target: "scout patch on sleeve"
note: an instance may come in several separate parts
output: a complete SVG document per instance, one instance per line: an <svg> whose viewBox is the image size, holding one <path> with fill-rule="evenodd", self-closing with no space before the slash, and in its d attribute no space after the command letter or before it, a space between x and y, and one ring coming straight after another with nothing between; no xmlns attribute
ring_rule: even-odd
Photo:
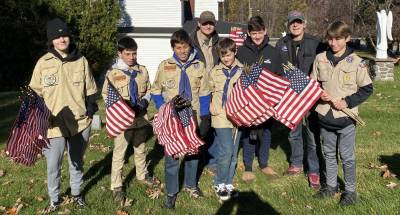
<svg viewBox="0 0 400 215"><path fill-rule="evenodd" d="M366 68L366 64L365 60L363 60L359 63L359 67L362 68Z"/></svg>
<svg viewBox="0 0 400 215"><path fill-rule="evenodd" d="M52 75L45 75L44 77L44 81L45 85L50 86L52 86L56 84L57 82L57 78L54 74Z"/></svg>
<svg viewBox="0 0 400 215"><path fill-rule="evenodd" d="M119 76L114 76L114 81L116 82L120 81L124 81L126 78L126 76L124 75L117 75Z"/></svg>
<svg viewBox="0 0 400 215"><path fill-rule="evenodd" d="M352 63L353 61L353 56L348 56L345 58L347 63Z"/></svg>
<svg viewBox="0 0 400 215"><path fill-rule="evenodd" d="M196 63L198 64L194 64L194 68L198 70L200 68L200 64Z"/></svg>
<svg viewBox="0 0 400 215"><path fill-rule="evenodd" d="M175 64L173 65L165 65L164 68L165 71L175 71L176 69L176 65Z"/></svg>

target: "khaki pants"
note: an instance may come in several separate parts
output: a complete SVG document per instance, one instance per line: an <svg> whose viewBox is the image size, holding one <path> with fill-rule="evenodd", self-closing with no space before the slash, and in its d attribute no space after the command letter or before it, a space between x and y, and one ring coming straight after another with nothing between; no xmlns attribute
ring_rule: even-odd
<svg viewBox="0 0 400 215"><path fill-rule="evenodd" d="M136 137L142 133L137 131L141 128L137 129L129 129L124 132L116 137L114 141L114 145L112 161L111 178L111 190L114 190L115 188L122 187L123 182L122 179L122 171L124 162L124 158L127 147ZM146 160L145 143L144 142L134 147L134 159L136 170L136 176L137 180L144 180L147 173L146 164Z"/></svg>

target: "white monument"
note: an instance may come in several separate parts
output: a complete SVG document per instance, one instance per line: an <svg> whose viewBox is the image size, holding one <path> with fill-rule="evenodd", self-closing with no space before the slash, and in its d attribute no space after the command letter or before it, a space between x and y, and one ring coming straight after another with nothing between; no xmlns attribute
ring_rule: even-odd
<svg viewBox="0 0 400 215"><path fill-rule="evenodd" d="M387 51L388 47L388 43L386 39L393 40L391 31L393 20L392 12L390 10L388 14L387 14L385 10L381 10L379 13L377 10L377 22L376 26L377 30L377 47L376 58L380 59L384 59L388 58Z"/></svg>
<svg viewBox="0 0 400 215"><path fill-rule="evenodd" d="M391 31L393 20L393 16L390 10L387 14L385 10L381 10L380 12L376 12L377 14L377 22L376 26L377 30L377 46L376 55L375 59L371 60L371 64L373 72L373 76L375 80L388 81L394 81L394 63L393 59L388 57L387 51L388 47L388 39L393 40Z"/></svg>

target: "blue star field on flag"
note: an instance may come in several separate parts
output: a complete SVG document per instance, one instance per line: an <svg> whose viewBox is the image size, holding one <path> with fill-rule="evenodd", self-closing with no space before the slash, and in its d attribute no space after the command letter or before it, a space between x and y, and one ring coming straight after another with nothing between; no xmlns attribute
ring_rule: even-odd
<svg viewBox="0 0 400 215"><path fill-rule="evenodd" d="M29 111L28 113L29 107L29 100L26 99L22 101L21 108L19 113L18 118L16 122L16 126L17 128L21 127L23 123L25 123L28 117Z"/></svg>
<svg viewBox="0 0 400 215"><path fill-rule="evenodd" d="M262 71L262 70L261 66L257 63L252 66L250 74L247 75L243 72L241 75L242 85L245 90L250 84L257 88L256 85L257 82L260 75Z"/></svg>
<svg viewBox="0 0 400 215"><path fill-rule="evenodd" d="M106 104L107 108L111 106L116 102L119 100L119 95L115 88L110 84L108 86L108 95L106 100Z"/></svg>
<svg viewBox="0 0 400 215"><path fill-rule="evenodd" d="M302 72L297 68L294 69L289 71L286 71L284 76L289 79L291 83L290 88L292 88L296 93L300 94L308 84L310 81L308 77Z"/></svg>
<svg viewBox="0 0 400 215"><path fill-rule="evenodd" d="M191 108L189 107L184 108L183 110L177 111L178 116L181 121L183 127L186 127L190 125L190 120L193 115L193 112Z"/></svg>

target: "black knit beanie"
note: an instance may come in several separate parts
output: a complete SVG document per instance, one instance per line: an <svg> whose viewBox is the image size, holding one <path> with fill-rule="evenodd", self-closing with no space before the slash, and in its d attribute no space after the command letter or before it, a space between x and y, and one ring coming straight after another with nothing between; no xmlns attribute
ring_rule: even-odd
<svg viewBox="0 0 400 215"><path fill-rule="evenodd" d="M67 25L60 19L58 17L47 22L47 38L50 43L55 39L56 39L62 36L70 36L70 34Z"/></svg>

